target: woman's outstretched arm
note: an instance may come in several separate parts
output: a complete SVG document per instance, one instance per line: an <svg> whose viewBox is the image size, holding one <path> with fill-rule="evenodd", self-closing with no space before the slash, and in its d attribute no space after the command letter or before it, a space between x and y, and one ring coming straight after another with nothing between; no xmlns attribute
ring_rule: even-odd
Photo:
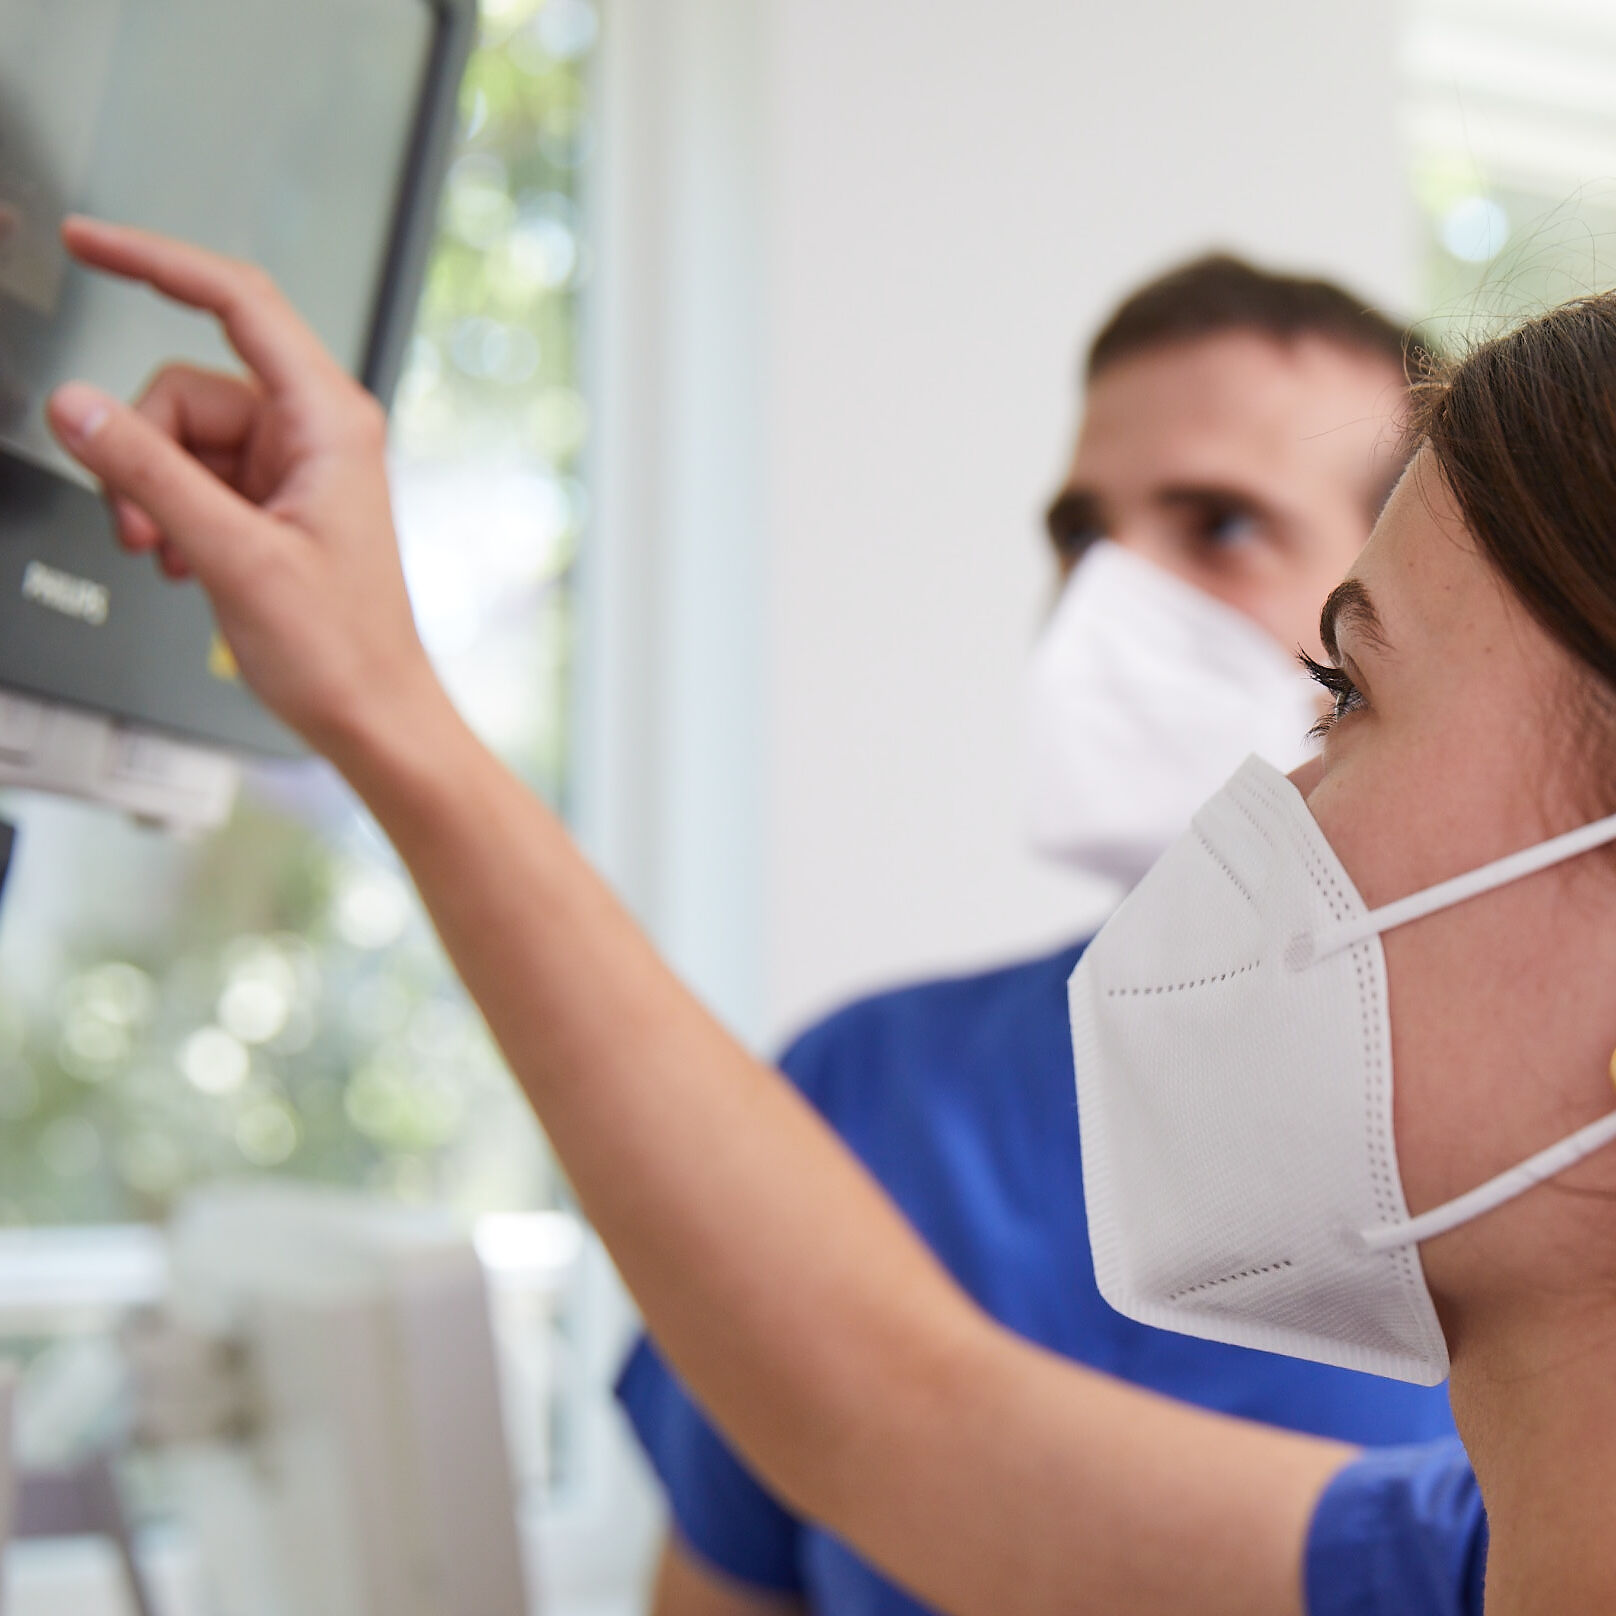
<svg viewBox="0 0 1616 1616"><path fill-rule="evenodd" d="M245 381L170 371L132 412L75 386L52 400L51 418L65 445L105 482L128 547L159 551L170 573L198 577L246 676L263 698L343 770L404 857L452 955L669 1358L746 1455L795 1507L825 1523L926 1600L963 1616L1106 1611L1294 1616L1301 1606L1301 1553L1316 1498L1351 1450L1183 1407L1070 1365L1004 1332L967 1301L856 1162L785 1082L739 1047L679 984L547 810L470 734L432 674L410 619L388 511L379 410L344 376L259 272L156 237L77 222L66 233L79 257L217 315L252 373Z"/></svg>

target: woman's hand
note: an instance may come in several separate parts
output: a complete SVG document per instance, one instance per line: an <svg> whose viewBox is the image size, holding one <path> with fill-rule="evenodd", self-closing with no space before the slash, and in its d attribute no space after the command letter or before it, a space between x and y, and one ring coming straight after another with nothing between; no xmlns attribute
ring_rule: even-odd
<svg viewBox="0 0 1616 1616"><path fill-rule="evenodd" d="M329 355L267 276L254 267L145 232L74 218L62 230L67 247L82 264L134 281L217 318L248 371L244 378L177 366L164 369L132 409L79 382L60 388L50 400L47 417L64 447L104 484L126 549L156 554L172 578L194 573L210 595L220 627L247 681L270 708L340 765L360 734L388 724L409 725L411 706L438 691L416 631L399 562L385 473L385 416L379 405Z"/></svg>

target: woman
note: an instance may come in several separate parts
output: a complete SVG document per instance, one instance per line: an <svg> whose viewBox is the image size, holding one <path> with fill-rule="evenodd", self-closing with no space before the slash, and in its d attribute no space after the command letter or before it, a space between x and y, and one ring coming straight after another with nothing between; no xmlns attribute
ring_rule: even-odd
<svg viewBox="0 0 1616 1616"><path fill-rule="evenodd" d="M1345 1450L1167 1404L1065 1365L998 1331L970 1307L812 1114L685 995L545 811L469 736L432 675L413 629L393 542L382 462L383 419L256 272L156 238L76 221L66 235L79 258L219 315L254 380L165 372L135 412L77 385L52 400L54 430L112 493L123 543L203 582L242 669L262 698L345 771L409 863L447 943L667 1353L780 1492L937 1604L956 1611L1295 1612L1308 1521ZM1321 1239L1275 1268L1220 1312L1218 1279L1172 1289L1154 1279L1219 1261L1216 1226L1129 1199L1152 1186L1125 1082L1084 1094L1085 1134L1106 1142L1108 1259L1120 1302L1190 1323L1433 1374L1451 1352L1454 1401L1493 1519L1488 1612L1616 1608L1616 1543L1603 1520L1616 1457L1608 1344L1616 1329L1616 1152L1594 1150L1556 1180L1428 1240L1419 1256L1368 1261L1375 1240L1412 1252L1402 1215L1445 1204L1589 1123L1610 1132L1616 928L1602 923L1616 885L1610 856L1587 851L1385 932L1388 1044L1375 941L1332 934L1364 913L1594 820L1616 797L1605 752L1616 713L1616 580L1608 515L1616 506L1616 300L1562 309L1471 358L1430 404L1427 440L1333 610L1325 681L1337 701L1323 759L1295 781L1259 779L1213 812L1207 845L1266 902L1240 815L1299 863L1307 926L1252 962L1249 980L1318 982L1276 1019L1273 999L1241 1000L1258 1024L1210 1008L1197 1026L1209 1070L1252 1068L1275 1106L1352 1046L1358 1105L1317 1082L1314 1134L1238 1113L1244 1087L1188 1086L1215 1135L1198 1161L1157 1106L1153 1126L1166 1158L1216 1168L1226 1141L1263 1163L1260 1184L1164 1187L1233 1217L1275 1188ZM1152 948L1186 911L1168 906L1168 924L1104 932L1074 1005L1101 1072L1124 1079L1157 1018L1118 1022L1129 965L1143 961L1139 991L1189 1003ZM1323 1193L1367 1160L1372 1204L1362 1232L1330 1228ZM1121 914L1156 916L1185 879L1170 856ZM1238 904L1201 958L1252 928ZM1375 1129L1392 1118L1387 1054L1395 1057L1395 1147ZM1332 1031L1297 1045L1298 1016ZM1344 1296L1380 1309L1361 1328ZM1162 1228L1189 1244L1157 1249Z"/></svg>

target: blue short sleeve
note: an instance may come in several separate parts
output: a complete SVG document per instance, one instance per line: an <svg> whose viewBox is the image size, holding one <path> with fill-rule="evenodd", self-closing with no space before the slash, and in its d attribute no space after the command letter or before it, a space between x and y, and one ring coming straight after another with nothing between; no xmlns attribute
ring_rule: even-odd
<svg viewBox="0 0 1616 1616"><path fill-rule="evenodd" d="M1308 1616L1482 1616L1483 1581L1488 1539L1486 1518L1474 1474L1462 1447L1455 1439L1372 1452L1345 1467L1326 1488L1314 1516L1306 1550L1305 1584Z"/></svg>
<svg viewBox="0 0 1616 1616"><path fill-rule="evenodd" d="M727 1577L773 1593L790 1594L803 1591L799 1560L800 1524L760 1484L722 1440L647 1339L641 1339L618 1377L617 1396L663 1485L679 1537L698 1558Z"/></svg>

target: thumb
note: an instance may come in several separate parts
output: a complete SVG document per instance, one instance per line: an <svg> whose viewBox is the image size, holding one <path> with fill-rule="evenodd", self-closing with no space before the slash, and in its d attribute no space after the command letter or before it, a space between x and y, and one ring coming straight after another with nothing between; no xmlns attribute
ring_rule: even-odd
<svg viewBox="0 0 1616 1616"><path fill-rule="evenodd" d="M225 585L262 538L259 512L144 416L86 384L74 382L59 388L48 401L46 417L65 449L101 481L109 497L127 500L146 513L205 585Z"/></svg>

